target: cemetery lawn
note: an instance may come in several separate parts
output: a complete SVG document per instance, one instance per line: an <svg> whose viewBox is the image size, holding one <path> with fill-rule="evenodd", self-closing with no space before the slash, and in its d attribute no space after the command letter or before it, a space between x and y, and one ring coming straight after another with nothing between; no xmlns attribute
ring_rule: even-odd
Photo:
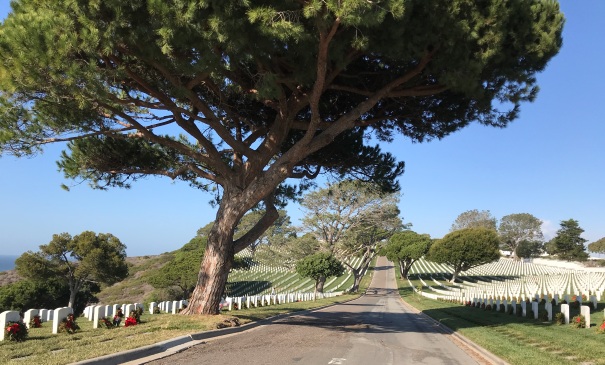
<svg viewBox="0 0 605 365"><path fill-rule="evenodd" d="M484 310L448 302L429 299L414 293L407 281L398 279L399 291L404 301L455 331L461 334L513 365L526 365L551 363L564 364L605 364L605 334L596 333L596 327L602 323L605 304L599 303L598 308L591 313L591 329L577 329L569 325L559 325L505 313ZM415 288L422 283L418 280L411 280ZM577 314L577 310L570 313L572 317Z"/></svg>
<svg viewBox="0 0 605 365"><path fill-rule="evenodd" d="M189 316L166 314L151 315L145 314L141 317L142 323L135 326L110 329L103 328L93 329L93 324L83 317L78 317L76 322L82 329L74 334L61 333L57 335L52 334L52 324L48 322L43 323L43 327L30 329L28 339L20 343L9 341L0 341L0 364L23 364L56 365L70 363L154 344L166 340L194 333L215 329L217 324L232 316L225 314L214 316ZM353 299L359 296L351 294L308 302L299 302L255 308L232 312L243 324L285 313L310 309Z"/></svg>

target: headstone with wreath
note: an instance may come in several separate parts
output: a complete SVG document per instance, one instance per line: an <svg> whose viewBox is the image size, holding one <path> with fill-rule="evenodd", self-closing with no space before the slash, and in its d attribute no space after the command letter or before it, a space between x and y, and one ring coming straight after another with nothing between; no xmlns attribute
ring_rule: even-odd
<svg viewBox="0 0 605 365"><path fill-rule="evenodd" d="M3 331L0 331L0 341L4 341L5 339L5 329L7 328L7 324L10 322L17 322L21 321L21 318L18 311L6 311L1 313L0 314L0 327Z"/></svg>
<svg viewBox="0 0 605 365"><path fill-rule="evenodd" d="M73 313L73 309L69 307L65 307L61 308L58 308L53 311L53 320L52 333L56 335L59 331L59 326L63 319L67 318L68 315ZM97 308L101 308L103 307L99 307ZM97 321L94 322L97 323Z"/></svg>
<svg viewBox="0 0 605 365"><path fill-rule="evenodd" d="M24 314L23 321L26 325L29 329L30 327L30 323L35 316L37 316L39 311L36 309L28 309Z"/></svg>
<svg viewBox="0 0 605 365"><path fill-rule="evenodd" d="M569 304L561 304L561 313L563 313L565 321L565 324L569 324L570 320L569 308Z"/></svg>
<svg viewBox="0 0 605 365"><path fill-rule="evenodd" d="M591 318L590 313L590 307L585 305L584 305L580 307L580 314L584 316L585 318L586 328L590 328L590 322Z"/></svg>

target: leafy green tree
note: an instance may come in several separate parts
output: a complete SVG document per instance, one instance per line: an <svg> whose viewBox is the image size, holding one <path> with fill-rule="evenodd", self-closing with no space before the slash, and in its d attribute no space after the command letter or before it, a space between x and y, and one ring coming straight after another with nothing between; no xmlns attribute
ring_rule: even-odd
<svg viewBox="0 0 605 365"><path fill-rule="evenodd" d="M515 0L507 1L425 0L395 1L248 1L146 0L114 1L24 0L11 2L12 11L0 26L0 151L20 156L37 154L47 143L69 142L58 165L68 179L88 180L93 188L129 187L131 182L152 174L186 182L194 187L216 193L217 216L210 232L198 282L186 313L217 313L234 255L255 241L278 217L277 207L309 185L310 181L322 173L377 182L385 191L398 191L396 179L403 171L403 164L369 143L390 141L399 133L417 142L444 137L474 122L502 128L517 117L521 103L534 100L537 90L535 76L560 49L564 19L556 2ZM242 237L234 240L234 231L245 213L260 206L266 211L262 219Z"/></svg>
<svg viewBox="0 0 605 365"><path fill-rule="evenodd" d="M0 312L11 310L24 311L33 308L54 308L63 307L70 297L70 293L68 284L60 278L49 278L45 281L39 280L35 281L26 279L6 285L0 286ZM96 283L90 282L84 284L77 296L73 309L76 314L81 313L88 304L98 302L98 298L94 294L100 292L100 287Z"/></svg>
<svg viewBox="0 0 605 365"><path fill-rule="evenodd" d="M480 211L475 209L461 213L457 218L450 228L450 232L451 232L467 228L474 228L481 227L496 230L497 222L496 218L492 216L489 210Z"/></svg>
<svg viewBox="0 0 605 365"><path fill-rule="evenodd" d="M537 257L543 253L544 249L544 244L542 241L538 241L522 240L516 247L516 257L528 258Z"/></svg>
<svg viewBox="0 0 605 365"><path fill-rule="evenodd" d="M605 237L602 238L589 244L588 246L588 250L592 252L597 253L605 254Z"/></svg>
<svg viewBox="0 0 605 365"><path fill-rule="evenodd" d="M579 225L579 221L572 219L561 221L560 226L562 227L557 231L557 235L552 239L548 246L549 248L549 254L554 255L563 260L572 261L585 261L589 256L585 251L586 249L584 245L587 240L581 237L581 235L584 231Z"/></svg>
<svg viewBox="0 0 605 365"><path fill-rule="evenodd" d="M403 227L397 206L398 198L396 194L384 194L376 184L346 180L306 194L300 203L306 214L302 220L303 229L314 235L321 245L321 250L334 255L352 270L355 276L354 285L354 291L358 287L362 277L377 251L376 247L382 240L386 239L396 231ZM361 266L355 268L346 261L352 256L361 257ZM324 277L319 281L325 281Z"/></svg>
<svg viewBox="0 0 605 365"><path fill-rule="evenodd" d="M206 243L206 238L198 236L196 236L180 249L175 252L173 258L153 275L149 279L150 284L158 289L168 289L172 287L178 287L183 299L188 299L197 282L197 276L200 262L204 254Z"/></svg>
<svg viewBox="0 0 605 365"><path fill-rule="evenodd" d="M73 237L67 233L55 234L49 244L40 246L40 250L36 252L28 251L15 260L15 269L21 276L33 281L44 281L50 278L60 278L66 282L70 293L68 301L68 306L73 308L76 302L76 295L90 283L112 284L121 280L128 275L128 267L125 261L126 255L125 251L126 246L121 243L118 238L110 234L96 234L90 230Z"/></svg>
<svg viewBox="0 0 605 365"><path fill-rule="evenodd" d="M357 292L362 279L375 256L377 255L385 243L391 236L405 227L399 216L400 212L396 204L390 203L382 206L382 208L377 210L367 212L361 216L360 223L346 232L344 237L338 246L336 254L349 269L354 277L354 281L351 291ZM360 259L359 263L355 266L348 262L353 256Z"/></svg>
<svg viewBox="0 0 605 365"><path fill-rule="evenodd" d="M513 257L529 257L537 252L530 247L537 249L543 240L543 236L541 228L542 221L529 213L519 213L505 216L501 219L498 229L500 235L501 243L503 248L512 252ZM518 252L519 245L523 242L525 242L522 250L525 255L529 254L530 256L524 256Z"/></svg>
<svg viewBox="0 0 605 365"><path fill-rule="evenodd" d="M460 272L468 270L474 267L492 262L498 260L500 257L499 247L500 243L497 232L493 229L482 227L467 228L449 233L441 239L436 241L429 250L428 259L435 262L450 265L454 270L451 282L455 282Z"/></svg>
<svg viewBox="0 0 605 365"><path fill-rule="evenodd" d="M403 231L395 234L390 238L387 245L383 248L382 253L391 261L399 263L400 273L401 277L407 278L409 271L414 263L419 259L428 253L432 243L431 237L427 234L419 234L413 231Z"/></svg>
<svg viewBox="0 0 605 365"><path fill-rule="evenodd" d="M315 280L314 298L317 292L323 293L323 286L326 278L334 276L339 276L344 273L345 269L341 262L332 255L326 252L320 252L309 256L299 261L296 265L296 270L299 275L303 277L307 277Z"/></svg>
<svg viewBox="0 0 605 365"><path fill-rule="evenodd" d="M270 245L263 245L259 247L254 260L268 265L273 265L277 262L281 265L289 268L294 269L298 261L308 256L318 252L320 249L320 243L310 232L299 237L291 236L284 241L279 241Z"/></svg>
<svg viewBox="0 0 605 365"><path fill-rule="evenodd" d="M292 225L290 219L285 210L280 209L278 212L278 218L253 242L248 247L254 257L258 247L262 245L269 245L276 244L296 235L295 229ZM254 210L254 211L247 213L241 220L236 228L234 236L236 240L252 229L262 218L266 213L262 210Z"/></svg>

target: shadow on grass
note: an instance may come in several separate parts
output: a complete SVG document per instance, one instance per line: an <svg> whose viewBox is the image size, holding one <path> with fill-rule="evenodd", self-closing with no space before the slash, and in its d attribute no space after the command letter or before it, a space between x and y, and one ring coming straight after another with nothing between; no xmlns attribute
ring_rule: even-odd
<svg viewBox="0 0 605 365"><path fill-rule="evenodd" d="M250 296L259 294L268 289L272 287L272 282L264 280L257 280L255 281L238 281L228 282L226 289L228 296L240 296L244 293Z"/></svg>

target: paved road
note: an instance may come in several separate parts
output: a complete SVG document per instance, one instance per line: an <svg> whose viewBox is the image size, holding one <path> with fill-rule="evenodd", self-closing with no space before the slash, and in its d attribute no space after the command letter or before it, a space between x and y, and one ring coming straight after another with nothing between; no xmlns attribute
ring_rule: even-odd
<svg viewBox="0 0 605 365"><path fill-rule="evenodd" d="M385 258L379 258L368 294L356 300L302 315L294 315L240 334L215 339L162 359L148 363L157 365L164 364L176 365L187 364L302 364L306 365L337 364L349 365L410 364L477 364L475 360L453 343L432 320L415 313L402 302L397 292L393 267Z"/></svg>

